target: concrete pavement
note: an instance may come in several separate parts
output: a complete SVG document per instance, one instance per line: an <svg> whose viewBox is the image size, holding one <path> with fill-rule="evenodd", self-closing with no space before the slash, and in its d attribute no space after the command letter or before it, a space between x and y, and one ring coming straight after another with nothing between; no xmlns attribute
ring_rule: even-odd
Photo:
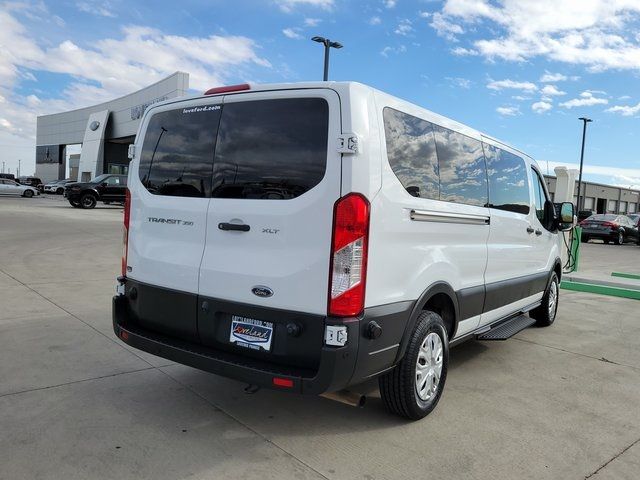
<svg viewBox="0 0 640 480"><path fill-rule="evenodd" d="M121 251L121 208L107 207L90 211L74 209L57 199L0 198L0 479L50 479L137 478L162 479L265 478L396 479L413 477L467 479L637 479L640 465L640 302L561 290L559 318L551 328L526 330L507 342L469 342L453 349L445 393L435 412L421 422L409 423L385 413L375 383L359 386L370 395L366 408L357 409L316 397L305 397L265 390L247 396L243 384L154 357L124 346L111 332L110 304ZM600 261L601 254L616 255L618 246L590 245L581 256L584 268Z"/></svg>

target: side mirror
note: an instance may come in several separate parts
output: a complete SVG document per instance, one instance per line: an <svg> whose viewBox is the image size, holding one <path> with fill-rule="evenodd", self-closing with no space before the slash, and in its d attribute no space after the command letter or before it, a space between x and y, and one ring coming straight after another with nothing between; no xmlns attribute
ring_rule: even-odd
<svg viewBox="0 0 640 480"><path fill-rule="evenodd" d="M107 182L103 182L102 181L101 186L105 187L109 184Z"/></svg>
<svg viewBox="0 0 640 480"><path fill-rule="evenodd" d="M573 227L574 219L574 207L573 203L569 202L564 202L560 205L560 209L558 219L558 230L565 231L569 230Z"/></svg>

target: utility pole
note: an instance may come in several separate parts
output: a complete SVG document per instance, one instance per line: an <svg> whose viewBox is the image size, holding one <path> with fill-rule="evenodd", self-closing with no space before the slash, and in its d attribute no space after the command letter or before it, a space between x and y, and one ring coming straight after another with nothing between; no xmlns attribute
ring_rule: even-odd
<svg viewBox="0 0 640 480"><path fill-rule="evenodd" d="M329 63L329 56L330 48L334 48L338 49L343 48L343 45L338 42L333 42L326 38L318 36L315 36L310 40L320 43L324 45L324 67L323 80L326 81L328 80Z"/></svg>
<svg viewBox="0 0 640 480"><path fill-rule="evenodd" d="M3 160L2 165L2 173L5 173L5 163Z"/></svg>
<svg viewBox="0 0 640 480"><path fill-rule="evenodd" d="M577 204L576 208L578 212L581 210L581 198L582 182L583 164L585 144L586 133L587 123L592 122L592 120L588 118L584 117L580 117L579 120L583 121L583 130L582 141L580 162L579 175L578 185L577 200Z"/></svg>
<svg viewBox="0 0 640 480"><path fill-rule="evenodd" d="M18 178L20 175L21 165L21 161L19 158L18 163L18 168L17 173L18 175L17 174Z"/></svg>

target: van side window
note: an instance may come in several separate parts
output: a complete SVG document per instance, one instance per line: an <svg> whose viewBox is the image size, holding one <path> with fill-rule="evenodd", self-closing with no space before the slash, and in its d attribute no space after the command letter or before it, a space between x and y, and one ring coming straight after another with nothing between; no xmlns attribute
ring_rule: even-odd
<svg viewBox="0 0 640 480"><path fill-rule="evenodd" d="M418 197L439 200L439 191L438 164L436 153L436 147L432 123L390 108L386 107L383 112L387 152L389 163L393 171L409 194Z"/></svg>
<svg viewBox="0 0 640 480"><path fill-rule="evenodd" d="M536 170L532 168L532 179L534 198L534 204L536 211L536 215L539 221L544 224L544 206L547 199L543 185L539 175Z"/></svg>
<svg viewBox="0 0 640 480"><path fill-rule="evenodd" d="M140 180L150 193L158 195L190 197L206 197L210 196L213 155L221 110L219 106L207 105L208 106L183 108L156 113L151 117L146 132L140 158L139 173Z"/></svg>
<svg viewBox="0 0 640 480"><path fill-rule="evenodd" d="M521 157L483 142L483 146L486 160L489 185L489 207L504 210L527 215L530 210L529 182L527 176L526 164Z"/></svg>
<svg viewBox="0 0 640 480"><path fill-rule="evenodd" d="M327 101L321 98L289 98L285 99L262 100L224 104L214 161L212 198L279 200L295 198L310 190L321 182L326 170L328 141L329 109Z"/></svg>
<svg viewBox="0 0 640 480"><path fill-rule="evenodd" d="M472 138L440 126L434 125L439 167L440 193L440 200L479 206L486 206L488 202L487 180L485 160L481 142Z"/></svg>

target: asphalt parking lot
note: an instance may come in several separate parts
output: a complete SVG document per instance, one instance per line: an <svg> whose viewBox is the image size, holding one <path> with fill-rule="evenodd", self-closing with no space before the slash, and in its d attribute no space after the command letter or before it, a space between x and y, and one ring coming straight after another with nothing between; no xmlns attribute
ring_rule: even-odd
<svg viewBox="0 0 640 480"><path fill-rule="evenodd" d="M409 423L384 412L375 384L361 386L370 394L367 405L360 410L324 399L263 390L251 395L243 393L244 385L130 349L112 334L110 306L121 254L122 208L74 209L60 198L0 198L0 479L227 479L389 479L412 478L497 479L638 479L640 472L640 301L562 291L557 321L550 329L528 329L506 342L469 342L451 350L451 365L443 398L434 413L421 422ZM640 247L593 244L585 246L581 263L586 270L609 255L629 270L640 271Z"/></svg>

